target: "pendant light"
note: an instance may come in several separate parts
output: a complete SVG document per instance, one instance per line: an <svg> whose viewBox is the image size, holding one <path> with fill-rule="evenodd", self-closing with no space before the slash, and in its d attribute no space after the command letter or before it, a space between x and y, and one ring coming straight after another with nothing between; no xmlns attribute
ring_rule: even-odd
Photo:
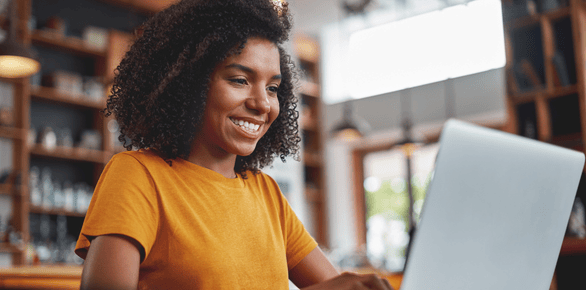
<svg viewBox="0 0 586 290"><path fill-rule="evenodd" d="M17 22L17 3L13 0L10 4L9 13L10 17L9 22L9 28L6 39L0 45L0 77L7 78L22 78L31 76L40 70L40 64L38 60L35 51L21 43L17 38L16 32Z"/></svg>
<svg viewBox="0 0 586 290"><path fill-rule="evenodd" d="M351 141L362 138L368 129L366 128L365 124L363 125L358 123L353 116L352 111L352 105L350 101L343 102L343 116L341 121L333 128L332 133L334 138L346 141Z"/></svg>

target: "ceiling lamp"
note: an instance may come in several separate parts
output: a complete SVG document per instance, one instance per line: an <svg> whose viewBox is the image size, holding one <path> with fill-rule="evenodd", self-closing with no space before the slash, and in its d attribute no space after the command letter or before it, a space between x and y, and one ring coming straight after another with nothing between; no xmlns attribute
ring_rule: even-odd
<svg viewBox="0 0 586 290"><path fill-rule="evenodd" d="M350 101L346 101L343 105L343 117L341 121L333 128L332 133L334 138L346 141L352 141L363 137L367 129L365 124L359 124L353 116L352 111L352 106Z"/></svg>
<svg viewBox="0 0 586 290"><path fill-rule="evenodd" d="M12 1L10 5L10 27L5 41L0 44L0 77L7 78L22 78L31 76L40 70L40 64L34 51L17 40L16 31L17 19L16 2Z"/></svg>

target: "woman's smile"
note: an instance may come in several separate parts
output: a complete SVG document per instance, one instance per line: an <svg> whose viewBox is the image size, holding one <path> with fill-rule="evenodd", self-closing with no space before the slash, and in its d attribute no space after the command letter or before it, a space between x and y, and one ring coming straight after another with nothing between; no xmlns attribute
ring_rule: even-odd
<svg viewBox="0 0 586 290"><path fill-rule="evenodd" d="M261 126L260 122L251 122L240 119L238 119L230 117L229 119L238 127L244 131L245 133L252 134L256 134Z"/></svg>
<svg viewBox="0 0 586 290"><path fill-rule="evenodd" d="M206 106L203 117L201 130L197 135L192 145L192 151L197 152L197 148L206 147L205 152L218 152L218 156L248 156L254 151L258 142L267 131L279 114L280 109L277 92L281 82L280 54L276 45L271 41L261 38L249 38L240 53L231 55L222 62L218 64L210 76L210 80Z"/></svg>

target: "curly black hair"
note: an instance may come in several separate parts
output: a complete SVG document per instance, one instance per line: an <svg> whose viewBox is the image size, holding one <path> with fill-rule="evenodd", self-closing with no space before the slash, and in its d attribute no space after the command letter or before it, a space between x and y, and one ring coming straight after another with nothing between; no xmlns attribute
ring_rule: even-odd
<svg viewBox="0 0 586 290"><path fill-rule="evenodd" d="M287 10L287 3L275 0L183 0L156 14L142 25L143 31L127 53L116 70L112 90L104 112L107 116L114 115L120 126L119 139L127 150L149 148L155 151L171 165L174 158L187 158L190 152L190 145L201 125L211 74L215 66L231 55L240 53L250 37L262 37L274 43L279 49L282 80L278 90L280 113L267 132L259 141L253 153L248 156L237 156L235 171L243 176L248 169L255 174L264 167L270 165L277 155L283 160L288 156L298 159L300 139L298 125L297 98L294 92L297 85L297 73L291 58L281 46L287 40L291 27L291 18Z"/></svg>

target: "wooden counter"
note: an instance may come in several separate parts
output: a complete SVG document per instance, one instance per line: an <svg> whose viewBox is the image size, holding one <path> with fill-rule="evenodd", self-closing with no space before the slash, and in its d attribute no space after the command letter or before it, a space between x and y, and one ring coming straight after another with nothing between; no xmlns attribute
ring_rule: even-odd
<svg viewBox="0 0 586 290"><path fill-rule="evenodd" d="M0 289L6 289L55 290L78 290L80 286L81 273L83 268L80 266L29 266L27 267L20 267L0 268ZM400 286L403 275L399 273L395 274L382 273L378 271L370 269L359 269L351 272L364 274L369 273L374 273L389 280L392 286L397 290Z"/></svg>
<svg viewBox="0 0 586 290"><path fill-rule="evenodd" d="M0 289L11 289L58 290L78 290L80 286L80 282L82 270L82 266L29 266L27 267L18 267L0 268Z"/></svg>

